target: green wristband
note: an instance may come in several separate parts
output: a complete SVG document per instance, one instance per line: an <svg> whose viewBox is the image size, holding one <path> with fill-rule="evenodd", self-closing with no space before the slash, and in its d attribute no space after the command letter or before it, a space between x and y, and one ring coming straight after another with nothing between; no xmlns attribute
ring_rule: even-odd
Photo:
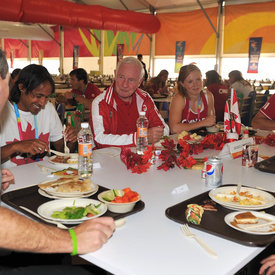
<svg viewBox="0 0 275 275"><path fill-rule="evenodd" d="M75 232L73 229L68 229L69 232L71 236L73 244L73 250L71 254L71 256L74 256L78 254L77 239Z"/></svg>

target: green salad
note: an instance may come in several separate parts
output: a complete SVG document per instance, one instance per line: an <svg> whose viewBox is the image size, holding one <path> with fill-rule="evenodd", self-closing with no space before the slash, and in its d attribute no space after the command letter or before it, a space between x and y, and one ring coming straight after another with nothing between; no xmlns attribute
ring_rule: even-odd
<svg viewBox="0 0 275 275"><path fill-rule="evenodd" d="M90 217L98 215L100 212L98 208L99 208L101 204L96 205L90 204L85 207L75 207L77 206L67 207L65 208L61 211L54 211L51 217L58 219L80 219L87 216L88 217Z"/></svg>

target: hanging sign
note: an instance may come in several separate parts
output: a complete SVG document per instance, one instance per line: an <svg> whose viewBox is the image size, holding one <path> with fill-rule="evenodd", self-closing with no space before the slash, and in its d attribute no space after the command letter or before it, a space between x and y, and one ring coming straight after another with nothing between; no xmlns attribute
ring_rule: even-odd
<svg viewBox="0 0 275 275"><path fill-rule="evenodd" d="M117 63L118 63L123 59L124 53L124 44L117 44Z"/></svg>
<svg viewBox="0 0 275 275"><path fill-rule="evenodd" d="M73 49L73 69L77 69L78 67L79 51L79 46L74 46Z"/></svg>
<svg viewBox="0 0 275 275"><path fill-rule="evenodd" d="M13 68L14 68L14 49L11 49L10 52L10 57L11 63L10 67Z"/></svg>
<svg viewBox="0 0 275 275"><path fill-rule="evenodd" d="M39 65L43 65L43 50L39 50L38 63Z"/></svg>
<svg viewBox="0 0 275 275"><path fill-rule="evenodd" d="M262 42L262 37L254 37L249 39L249 58L248 73L258 73L258 68L260 55Z"/></svg>
<svg viewBox="0 0 275 275"><path fill-rule="evenodd" d="M178 41L176 42L176 46L175 63L175 68L174 72L177 73L178 73L183 64L184 55L185 47L186 42L184 41Z"/></svg>

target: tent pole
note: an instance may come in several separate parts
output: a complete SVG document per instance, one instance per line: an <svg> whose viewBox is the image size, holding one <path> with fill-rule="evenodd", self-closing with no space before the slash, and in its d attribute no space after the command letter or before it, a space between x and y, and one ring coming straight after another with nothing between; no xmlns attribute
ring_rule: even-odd
<svg viewBox="0 0 275 275"><path fill-rule="evenodd" d="M99 50L99 58L98 62L99 66L99 70L101 73L102 76L103 74L103 67L104 51L104 30L101 30L100 33L100 39L99 43L100 41L99 45L100 43Z"/></svg>
<svg viewBox="0 0 275 275"><path fill-rule="evenodd" d="M4 52L4 38L1 38L1 48Z"/></svg>
<svg viewBox="0 0 275 275"><path fill-rule="evenodd" d="M59 42L60 40L59 47L59 59L60 63L59 72L61 76L64 75L64 31L63 26L59 26Z"/></svg>
<svg viewBox="0 0 275 275"><path fill-rule="evenodd" d="M221 73L221 65L222 59L221 61L222 53L222 42L223 38L222 36L223 30L222 32L223 26L223 12L224 12L223 8L223 4L224 0L222 0L218 2L219 6L218 11L218 19L217 26L218 24L217 30L216 49L216 62L214 70L215 69L220 75Z"/></svg>
<svg viewBox="0 0 275 275"><path fill-rule="evenodd" d="M28 40L27 43L27 60L29 63L30 65L31 63L31 40Z"/></svg>
<svg viewBox="0 0 275 275"><path fill-rule="evenodd" d="M150 72L150 76L151 78L154 74L155 68L154 60L155 62L155 34L152 34L150 38L150 49L149 64Z"/></svg>

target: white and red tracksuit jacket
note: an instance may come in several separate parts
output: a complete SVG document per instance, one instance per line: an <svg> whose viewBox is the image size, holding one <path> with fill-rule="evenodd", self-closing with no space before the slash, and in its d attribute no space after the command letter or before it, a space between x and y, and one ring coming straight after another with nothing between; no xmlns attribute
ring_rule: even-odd
<svg viewBox="0 0 275 275"><path fill-rule="evenodd" d="M128 147L136 145L136 132L128 134L117 134L118 119L117 112L117 105L114 97L115 89L115 82L110 87L101 94L96 97L93 101L91 106L90 125L93 133L94 141L97 148L103 148L112 146L123 147ZM169 135L169 127L164 121L162 117L149 94L141 89L137 89L135 93L136 93L136 101L138 112L145 111L146 115L145 115L149 121L149 128L159 126L164 127L164 135ZM133 123L136 124L136 120L133 120Z"/></svg>

